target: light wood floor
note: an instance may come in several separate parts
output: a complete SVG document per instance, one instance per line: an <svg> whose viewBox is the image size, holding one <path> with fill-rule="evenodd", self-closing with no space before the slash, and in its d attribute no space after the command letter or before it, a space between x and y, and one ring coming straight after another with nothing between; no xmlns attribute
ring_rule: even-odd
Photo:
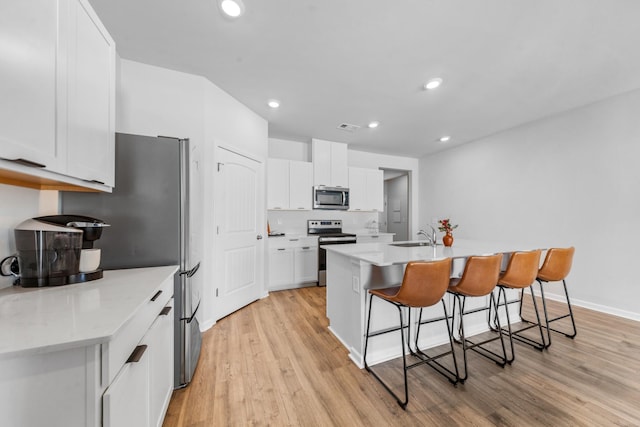
<svg viewBox="0 0 640 427"><path fill-rule="evenodd" d="M464 384L454 387L431 368L424 366L409 371L410 400L406 411L402 410L395 401L370 374L357 368L348 358L346 350L328 330L325 314L325 288L310 288L277 292L221 320L204 335L202 355L193 381L187 388L174 392L165 421L164 426L245 426L249 425L296 426L442 426L446 425L577 426L640 425L640 323L575 307L578 335L574 340L554 333L551 349L541 352L524 345L516 345L516 361L503 369L473 352L469 357L470 377ZM384 374L395 375L397 386L401 386L401 371L390 371L398 362L393 360L381 367Z"/></svg>

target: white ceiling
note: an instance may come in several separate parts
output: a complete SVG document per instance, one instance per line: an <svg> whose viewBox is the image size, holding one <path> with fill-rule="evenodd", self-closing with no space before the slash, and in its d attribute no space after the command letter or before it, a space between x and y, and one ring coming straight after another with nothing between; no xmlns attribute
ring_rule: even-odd
<svg viewBox="0 0 640 427"><path fill-rule="evenodd" d="M246 14L234 21L221 17L215 0L89 0L114 38L120 57L204 76L269 121L269 137L302 141L318 138L349 143L356 150L418 157L640 87L640 0L244 0ZM422 86L430 77L442 77L445 83L435 91L423 91ZM352 134L336 128L343 122L363 126ZM265 104L271 97L282 101L279 110L272 110ZM445 133L453 137L447 145L436 142ZM367 129L366 124L373 119L381 122L377 129Z"/></svg>

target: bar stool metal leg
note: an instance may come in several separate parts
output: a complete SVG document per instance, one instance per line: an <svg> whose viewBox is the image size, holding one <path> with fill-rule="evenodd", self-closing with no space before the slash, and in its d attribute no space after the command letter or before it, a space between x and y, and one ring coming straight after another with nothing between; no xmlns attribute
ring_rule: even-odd
<svg viewBox="0 0 640 427"><path fill-rule="evenodd" d="M371 316L372 310L373 294L370 294L369 303L369 309L365 339L364 360L365 369L373 375L396 400L399 405L405 410L408 403L408 396L407 367L405 351L404 324L401 306L392 302L397 308L399 313L400 325L397 329L394 328L393 330L400 330L403 365L404 391L404 399L401 399L367 363L367 354L369 338L375 336L385 333L391 332L392 330L386 330L371 334L370 329Z"/></svg>
<svg viewBox="0 0 640 427"><path fill-rule="evenodd" d="M444 299L441 302L445 316L425 321L422 321L423 308L420 308L418 320L418 324L415 337L414 348L409 345L409 349L412 355L419 358L450 381L454 386L459 380L459 372L453 343L452 330L449 321L450 317ZM425 350L420 349L418 343L422 324L432 323L445 320L447 326L447 330L450 347L450 350L436 355L429 356ZM451 370L437 360L447 355L451 354L453 359L454 371Z"/></svg>
<svg viewBox="0 0 640 427"><path fill-rule="evenodd" d="M577 335L577 331L575 321L571 304L567 289L566 282L564 279L562 281L566 299L569 312L567 314L550 319L549 318L546 305L546 300L544 294L544 288L543 283L547 283L538 279L537 280L540 287L544 310L545 319L546 323L547 335L548 342L547 347L549 347L551 343L551 339L550 330L564 335L569 338L573 339ZM556 329L550 328L550 324L555 321L569 317L570 317L572 328L572 332L569 333L562 331Z"/></svg>
<svg viewBox="0 0 640 427"><path fill-rule="evenodd" d="M460 376L460 381L463 382L468 378L467 361L467 350L471 350L492 361L503 368L509 361L506 350L506 346L504 342L503 334L478 342L474 342L466 338L464 330L464 315L487 310L490 307L484 307L480 309L476 309L465 312L464 308L466 300L466 296L458 294L454 294L454 311L456 306L458 307L458 313L460 317L458 332L459 334L459 341L462 345L463 349L463 358L464 374ZM485 345L499 339L501 343L502 355L495 352L484 347ZM490 298L489 305L496 304L492 292L489 297ZM499 329L500 327L500 320L496 319Z"/></svg>

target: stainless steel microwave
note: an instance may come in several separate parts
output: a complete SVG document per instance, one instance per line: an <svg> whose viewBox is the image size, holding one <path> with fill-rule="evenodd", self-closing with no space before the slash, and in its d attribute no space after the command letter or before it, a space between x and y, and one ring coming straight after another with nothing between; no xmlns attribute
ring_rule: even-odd
<svg viewBox="0 0 640 427"><path fill-rule="evenodd" d="M349 207L349 188L337 187L315 186L313 189L313 209L340 210L347 210Z"/></svg>

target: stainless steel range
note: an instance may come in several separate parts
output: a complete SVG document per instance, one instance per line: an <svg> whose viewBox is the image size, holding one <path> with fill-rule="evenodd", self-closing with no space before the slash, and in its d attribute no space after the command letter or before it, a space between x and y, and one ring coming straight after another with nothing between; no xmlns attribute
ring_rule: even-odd
<svg viewBox="0 0 640 427"><path fill-rule="evenodd" d="M322 247L327 245L356 243L356 235L342 232L342 220L308 220L307 230L309 235L318 236L319 253L318 267L319 271L318 274L319 286L326 286L326 251Z"/></svg>

